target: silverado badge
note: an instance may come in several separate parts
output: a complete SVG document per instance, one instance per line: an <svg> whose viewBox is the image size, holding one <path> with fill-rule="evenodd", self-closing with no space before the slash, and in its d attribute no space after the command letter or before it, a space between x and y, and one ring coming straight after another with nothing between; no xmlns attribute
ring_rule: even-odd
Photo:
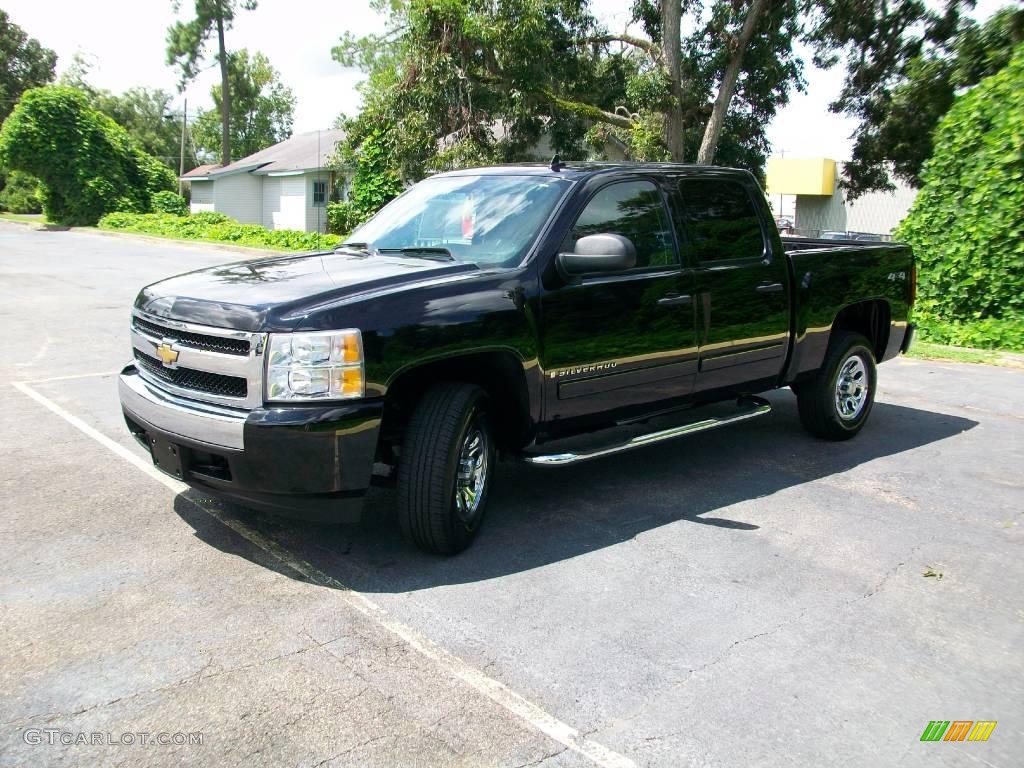
<svg viewBox="0 0 1024 768"><path fill-rule="evenodd" d="M549 374L550 378L559 378L567 376L605 371L618 367L618 361L611 361L609 362L599 363L552 370Z"/></svg>
<svg viewBox="0 0 1024 768"><path fill-rule="evenodd" d="M162 361L164 366L170 368L175 368L179 356L179 352L173 348L173 341L169 340L163 340L156 348L156 352Z"/></svg>

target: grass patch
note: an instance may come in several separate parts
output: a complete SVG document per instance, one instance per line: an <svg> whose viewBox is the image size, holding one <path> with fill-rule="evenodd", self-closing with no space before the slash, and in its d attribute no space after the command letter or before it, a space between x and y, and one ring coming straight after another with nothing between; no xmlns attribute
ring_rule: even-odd
<svg viewBox="0 0 1024 768"><path fill-rule="evenodd" d="M119 228L98 227L73 227L77 231L91 231L95 232L120 233L127 235L137 235L158 240L165 240L171 242L188 242L213 245L233 245L256 251L265 251L268 255L281 254L284 249L278 247L235 242L218 239L198 237L185 237ZM264 258L261 256L254 256L251 258ZM315 249L298 249L301 250L317 250Z"/></svg>
<svg viewBox="0 0 1024 768"><path fill-rule="evenodd" d="M913 319L917 326L919 336L922 340L936 344L953 347L1014 352L1024 352L1024 317L1013 313L1003 318L987 318L968 321L946 321L926 313L914 306Z"/></svg>
<svg viewBox="0 0 1024 768"><path fill-rule="evenodd" d="M947 360L956 362L971 363L994 364L999 360L1000 353L994 350L985 350L970 348L950 346L915 340L906 356L912 358L936 360Z"/></svg>
<svg viewBox="0 0 1024 768"><path fill-rule="evenodd" d="M41 214L17 214L4 211L0 211L0 220L5 220L26 223L46 223L45 217Z"/></svg>
<svg viewBox="0 0 1024 768"><path fill-rule="evenodd" d="M240 223L219 213L204 212L186 216L162 213L156 214L112 213L99 220L98 227L103 230L128 232L172 239L228 244L282 251L309 251L332 248L342 240L336 235L290 230L269 230L258 225Z"/></svg>
<svg viewBox="0 0 1024 768"><path fill-rule="evenodd" d="M927 360L935 360L962 363L997 365L1009 367L1024 367L1024 355L1006 351L969 348L943 345L925 341L914 340L906 357Z"/></svg>

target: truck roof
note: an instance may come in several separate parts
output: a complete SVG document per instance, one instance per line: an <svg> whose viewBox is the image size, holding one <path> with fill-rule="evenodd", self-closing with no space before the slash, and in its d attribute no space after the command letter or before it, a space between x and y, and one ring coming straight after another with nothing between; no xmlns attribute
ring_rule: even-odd
<svg viewBox="0 0 1024 768"><path fill-rule="evenodd" d="M531 163L509 164L462 169L435 174L439 176L494 175L531 175L578 180L599 174L616 172L681 173L750 178L750 172L741 169L673 163L589 161L561 161L558 171L552 170L551 163Z"/></svg>

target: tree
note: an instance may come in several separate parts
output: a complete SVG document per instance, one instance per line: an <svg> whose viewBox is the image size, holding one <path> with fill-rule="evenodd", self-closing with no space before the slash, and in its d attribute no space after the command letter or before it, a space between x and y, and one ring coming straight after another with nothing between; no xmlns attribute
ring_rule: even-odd
<svg viewBox="0 0 1024 768"><path fill-rule="evenodd" d="M39 181L34 177L20 171L13 171L7 176L5 184L0 192L0 209L19 214L37 214L41 212L42 208L39 192Z"/></svg>
<svg viewBox="0 0 1024 768"><path fill-rule="evenodd" d="M79 50L72 54L70 61L64 69L56 82L61 85L75 88L88 94L90 98L95 97L98 91L89 80L94 64L95 56Z"/></svg>
<svg viewBox="0 0 1024 768"><path fill-rule="evenodd" d="M1006 7L981 25L959 14L959 3L949 4L942 15L917 2L863 9L870 15L874 9L876 22L869 27L857 23L846 3L826 3L810 28L809 39L818 47L820 63L833 65L844 52L848 58L846 83L832 110L850 115L861 121L854 135L852 160L844 165L843 185L850 200L867 191L892 188L891 173L914 187L921 187L921 167L932 154L932 135L939 121L951 107L956 93L999 71L1007 63L1015 45L1024 39L1024 10Z"/></svg>
<svg viewBox="0 0 1024 768"><path fill-rule="evenodd" d="M812 44L817 64L834 67L845 57L846 87L835 109L857 115L867 136L886 112L879 107L908 78L909 64L925 52L942 58L966 23L960 11L973 0L949 0L941 14L916 0L634 0L632 11L644 34L612 33L595 22L586 0L375 0L374 8L390 15L386 33L361 38L345 35L332 54L343 65L360 67L370 75L362 87L365 108L357 118L345 121L348 149L355 152L371 134L395 149L392 167L403 181L420 178L427 170L474 162L517 159L544 132L561 155L571 159L616 141L631 159L718 162L761 172L769 149L765 129L795 89L803 89L803 62L795 50L798 40Z"/></svg>
<svg viewBox="0 0 1024 768"><path fill-rule="evenodd" d="M376 144L390 147L392 166L403 180L415 179L458 156L512 156L533 142L541 133L545 113L557 121L566 116L547 108L549 93L560 77L567 88L573 88L584 78L573 46L572 29L589 29L592 22L584 15L575 13L568 2L514 0L491 9L483 1L432 3L422 0L389 3L377 0L377 10L391 10L391 27L385 35L356 38L347 35L332 53L341 64L361 66L370 76L362 90L365 107L359 118L344 123L353 149L372 136ZM558 150L568 157L582 155L582 129L565 129L565 140Z"/></svg>
<svg viewBox="0 0 1024 768"><path fill-rule="evenodd" d="M692 31L683 39L679 31L683 8L678 2L641 0L634 3L634 16L643 24L647 37L610 33L596 23L585 0L452 0L442 3L419 0L377 0L376 9L390 12L391 25L384 35L356 38L346 35L333 52L340 64L361 66L370 76L362 90L365 107L360 119L346 123L356 147L366 131L392 125L402 178L417 178L428 167L441 167L458 157L515 159L543 133L549 134L562 157L582 156L586 143L597 147L612 139L622 144L633 159L647 160L700 158L708 163L716 152L757 172L763 165L768 145L763 130L794 87L801 87L800 62L791 52L797 30L795 5L787 0L713 3L707 15L700 3L686 5ZM435 151L441 139L444 152Z"/></svg>
<svg viewBox="0 0 1024 768"><path fill-rule="evenodd" d="M354 169L351 195L348 200L328 203L327 218L329 231L335 234L347 234L371 216L385 204L402 192L401 180L389 161L394 149L389 144L394 135L380 130L371 132L363 139L358 153L343 149L343 162Z"/></svg>
<svg viewBox="0 0 1024 768"><path fill-rule="evenodd" d="M0 126L4 122L23 93L27 90L53 81L57 56L53 51L43 47L36 39L30 37L18 26L10 21L8 14L0 8ZM9 178L4 169L0 167L0 191L3 195L2 206L15 212L36 212L38 201L36 193L37 182L26 174L12 174ZM6 190L7 184L13 184L13 189Z"/></svg>
<svg viewBox="0 0 1024 768"><path fill-rule="evenodd" d="M923 188L896 235L914 246L920 277L915 318L935 341L980 346L1005 346L1024 350L1024 130L1024 43L1017 45L1008 64L956 99L934 134L934 155L923 165Z"/></svg>
<svg viewBox="0 0 1024 768"><path fill-rule="evenodd" d="M149 210L151 195L163 189L173 189L176 179L167 167L141 150L126 132L112 120L92 107L86 94L68 86L46 86L26 91L0 130L0 164L12 170L23 171L39 179L42 188L43 208L48 220L69 225L93 225L105 213L118 210L144 212Z"/></svg>
<svg viewBox="0 0 1024 768"><path fill-rule="evenodd" d="M11 22L7 13L0 9L0 124L5 120L24 91L53 81L57 56L53 51L43 47L36 39L28 37L20 27Z"/></svg>
<svg viewBox="0 0 1024 768"><path fill-rule="evenodd" d="M158 158L177 174L179 164L179 158L181 122L173 113L173 96L164 90L136 87L119 94L103 91L99 92L94 103L97 109L110 117L126 130L143 151Z"/></svg>
<svg viewBox="0 0 1024 768"><path fill-rule="evenodd" d="M231 93L230 142L237 157L243 157L286 139L291 135L296 100L291 89L282 83L277 71L263 53L257 52L251 57L245 48L228 54L229 89ZM218 119L222 106L222 86L216 84L210 91L215 106L214 110L199 112L192 132L198 149L220 159L217 146L219 142Z"/></svg>
<svg viewBox="0 0 1024 768"><path fill-rule="evenodd" d="M246 10L255 10L258 0L200 0L194 0L195 18L185 22L178 21L167 30L167 64L180 66L182 73L182 83L194 79L200 70L200 64L204 56L204 47L211 36L216 32L218 48L216 59L220 67L222 95L220 106L221 118L221 163L226 164L231 162L230 122L232 93L229 84L229 59L225 43L225 30L231 28L236 12L236 6ZM175 10L180 10L181 0L172 0Z"/></svg>
<svg viewBox="0 0 1024 768"><path fill-rule="evenodd" d="M180 124L172 115L172 95L160 89L152 89L141 87L132 88L122 94L115 94L108 90L95 88L90 81L92 62L80 52L75 52L70 63L60 76L58 83L81 90L88 98L93 107L108 116L125 129L143 151L158 158L177 174L179 168Z"/></svg>
<svg viewBox="0 0 1024 768"><path fill-rule="evenodd" d="M737 34L728 34L728 61L722 74L711 114L706 125L697 159L697 164L708 165L713 161L727 112L736 90L736 85L745 54L768 6L768 0L752 0L743 17L743 22Z"/></svg>

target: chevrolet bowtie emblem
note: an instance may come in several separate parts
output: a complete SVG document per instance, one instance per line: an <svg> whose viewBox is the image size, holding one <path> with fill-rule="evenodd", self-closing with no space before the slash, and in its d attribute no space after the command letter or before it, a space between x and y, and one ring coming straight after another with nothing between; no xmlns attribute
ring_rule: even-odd
<svg viewBox="0 0 1024 768"><path fill-rule="evenodd" d="M179 352L172 347L173 342L165 340L156 347L156 352L162 361L165 367L174 368L179 356Z"/></svg>

